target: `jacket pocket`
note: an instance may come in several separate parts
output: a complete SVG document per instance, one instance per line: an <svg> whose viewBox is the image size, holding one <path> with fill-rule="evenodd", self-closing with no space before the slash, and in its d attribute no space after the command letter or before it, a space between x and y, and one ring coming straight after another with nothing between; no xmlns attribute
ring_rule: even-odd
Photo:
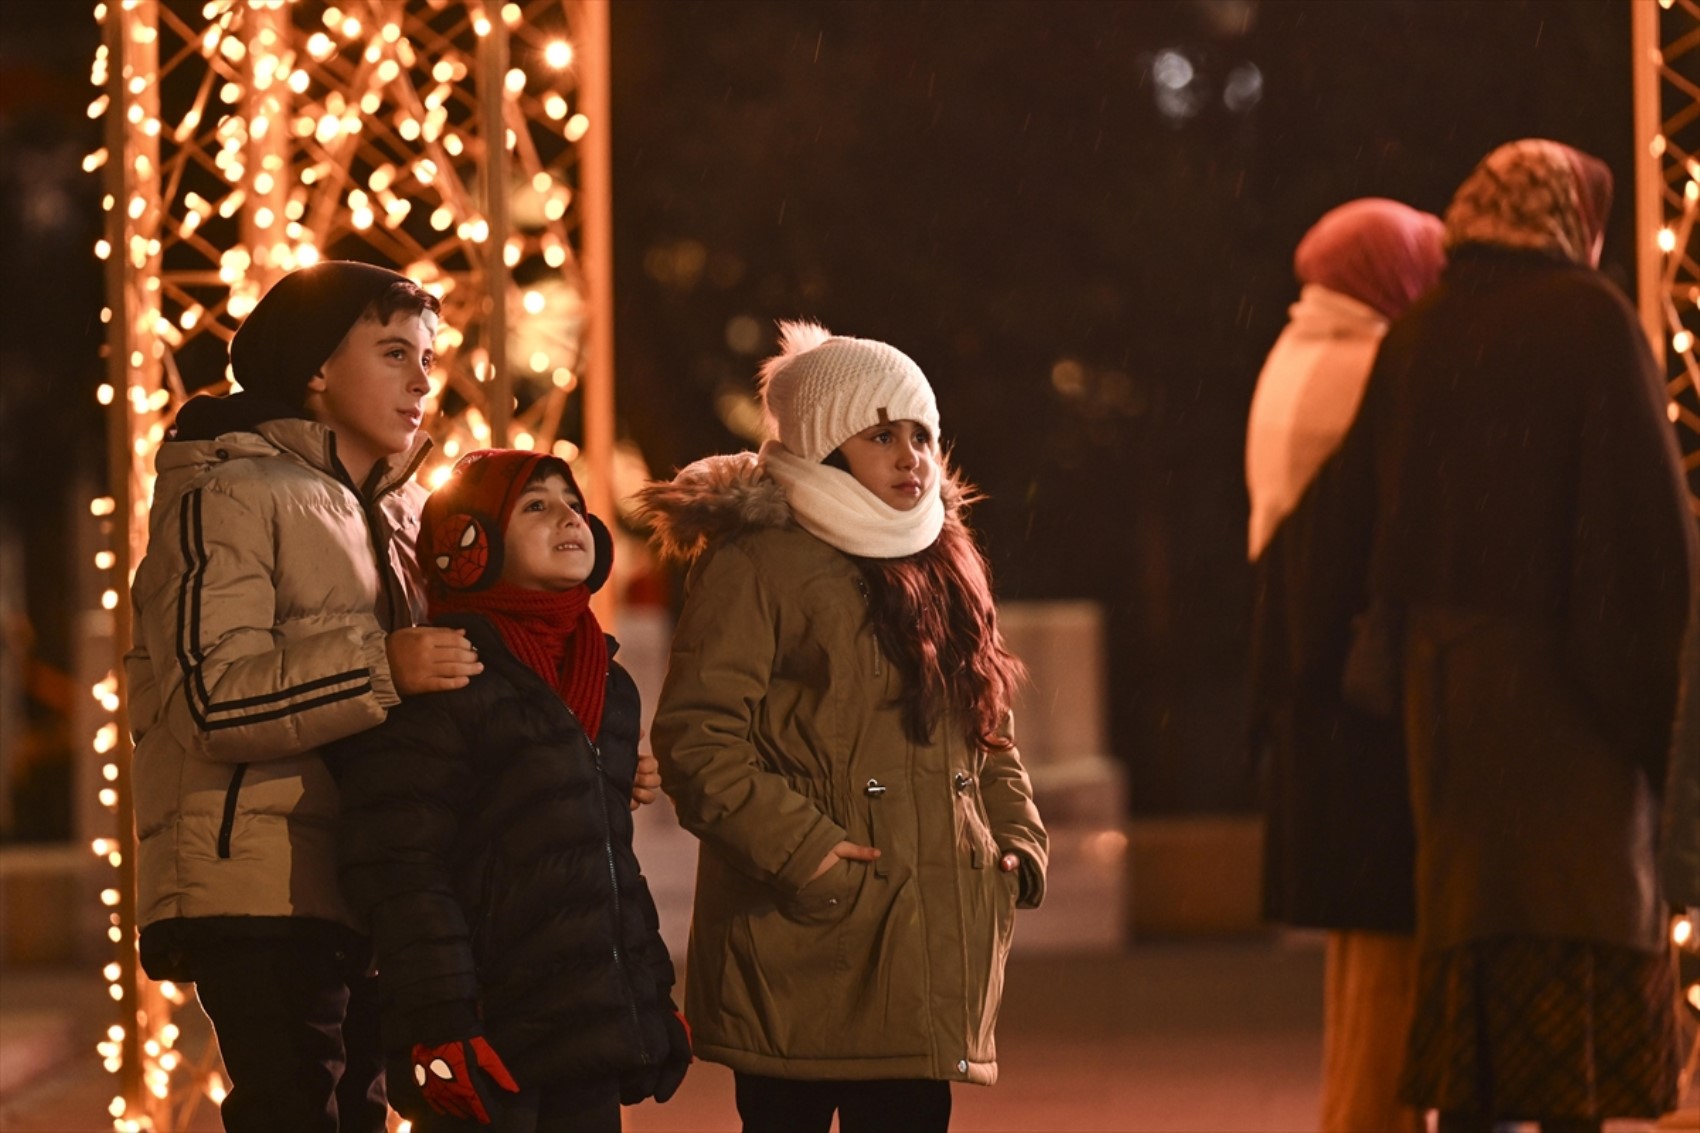
<svg viewBox="0 0 1700 1133"><path fill-rule="evenodd" d="M824 925L837 922L845 916L854 903L862 875L868 867L867 863L839 860L824 875L809 882L795 894L777 902L778 909L789 920L804 925Z"/></svg>
<svg viewBox="0 0 1700 1133"><path fill-rule="evenodd" d="M217 855L219 859L229 859L231 855L231 843L240 790L248 765L244 763L236 765L232 773L225 797L217 844Z"/></svg>

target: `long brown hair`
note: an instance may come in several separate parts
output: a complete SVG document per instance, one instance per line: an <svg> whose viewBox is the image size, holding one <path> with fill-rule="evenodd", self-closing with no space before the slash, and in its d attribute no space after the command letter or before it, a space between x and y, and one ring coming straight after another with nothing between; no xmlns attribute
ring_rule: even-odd
<svg viewBox="0 0 1700 1133"><path fill-rule="evenodd" d="M851 556L865 580L872 624L879 646L903 677L902 705L905 729L916 743L929 743L942 721L959 721L969 747L1000 751L1014 746L1006 725L1015 690L1027 675L1024 666L1005 646L999 632L986 559L959 512L979 497L946 466L940 468L948 514L938 539L926 549L896 560Z"/></svg>

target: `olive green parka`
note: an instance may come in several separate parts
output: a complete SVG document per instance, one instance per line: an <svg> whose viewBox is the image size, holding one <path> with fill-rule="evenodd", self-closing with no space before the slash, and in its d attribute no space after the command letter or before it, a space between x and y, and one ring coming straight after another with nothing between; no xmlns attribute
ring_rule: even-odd
<svg viewBox="0 0 1700 1133"><path fill-rule="evenodd" d="M863 580L855 562L794 523L781 489L748 454L705 460L643 495L662 553L692 560L688 588L652 730L664 784L683 826L701 840L686 982L686 1006L698 1056L752 1074L797 1079L947 1079L991 1085L997 1076L994 1030L1016 905L1037 906L1043 896L1047 841L1018 752L968 747L959 720L944 721L931 743L916 744L904 730L897 673L876 644ZM847 839L882 851L874 863L841 861L812 883L810 877L835 844ZM1014 849L1027 859L1020 875L998 870L999 855Z"/></svg>

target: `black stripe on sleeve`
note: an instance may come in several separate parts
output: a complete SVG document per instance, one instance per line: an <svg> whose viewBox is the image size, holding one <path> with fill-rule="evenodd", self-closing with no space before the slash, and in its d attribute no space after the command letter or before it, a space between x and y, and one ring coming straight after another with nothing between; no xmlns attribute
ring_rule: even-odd
<svg viewBox="0 0 1700 1133"><path fill-rule="evenodd" d="M191 607L195 610L194 618L198 626L198 604L205 566L204 560L198 557L199 541L190 534L198 524L193 517L200 505L201 488L184 495L179 507L179 527L180 549L184 564L180 583L176 643L176 655L184 676L185 701L198 728L205 729L206 721L202 708L202 697L197 696L199 681L199 659L190 652L195 640L190 631Z"/></svg>
<svg viewBox="0 0 1700 1133"><path fill-rule="evenodd" d="M222 701L207 707L208 715L262 706L352 681L360 681L370 688L370 673L368 669L362 668L305 682L280 691L237 700Z"/></svg>
<svg viewBox="0 0 1700 1133"><path fill-rule="evenodd" d="M372 687L369 681L361 685L338 691L316 699L282 707L268 712L258 713L225 720L211 721L205 727L208 732L270 721L333 703L363 695L371 691Z"/></svg>
<svg viewBox="0 0 1700 1133"><path fill-rule="evenodd" d="M204 540L202 498L203 488L185 494L180 510L179 536L185 567L180 589L177 646L177 657L184 674L185 698L192 718L199 730L208 731L270 721L368 693L372 690L370 670L363 668L322 677L253 697L215 702L206 686L203 669L204 657L199 647L202 618L201 602L209 560ZM214 721L211 717L276 704L350 682L360 683L324 696L233 719Z"/></svg>

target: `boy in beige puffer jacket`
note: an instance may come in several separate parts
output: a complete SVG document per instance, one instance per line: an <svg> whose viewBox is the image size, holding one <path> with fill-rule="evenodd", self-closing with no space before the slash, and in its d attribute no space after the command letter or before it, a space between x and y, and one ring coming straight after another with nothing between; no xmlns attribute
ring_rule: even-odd
<svg viewBox="0 0 1700 1133"><path fill-rule="evenodd" d="M215 1028L232 1087L221 1108L226 1129L379 1133L387 1115L368 947L353 927L338 890L334 846L338 795L317 748L381 722L403 695L462 686L481 666L460 631L419 627L413 551L420 492L409 480L430 446L419 433L439 307L435 297L401 275L368 264L332 261L286 275L262 298L231 342L231 366L242 393L186 403L159 458L148 551L133 582L134 650L125 661L133 719L141 961L152 978L192 982Z"/></svg>

